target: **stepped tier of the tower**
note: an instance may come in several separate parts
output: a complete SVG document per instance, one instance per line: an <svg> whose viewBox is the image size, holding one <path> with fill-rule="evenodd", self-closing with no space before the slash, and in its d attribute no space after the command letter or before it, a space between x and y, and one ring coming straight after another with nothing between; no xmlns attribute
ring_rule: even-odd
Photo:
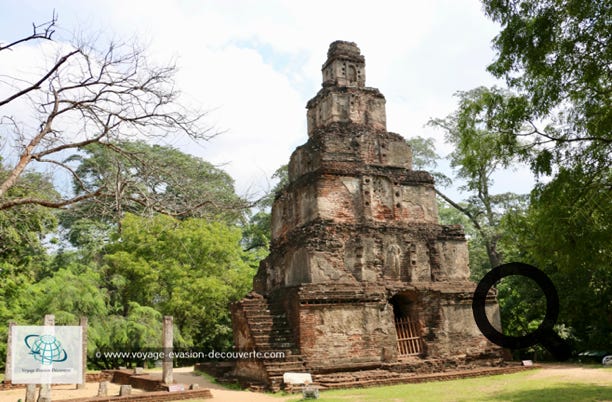
<svg viewBox="0 0 612 402"><path fill-rule="evenodd" d="M416 223L438 223L438 216L432 177L428 172L411 170L411 148L400 135L381 131L374 131L362 125L336 123L316 131L307 143L294 151L289 164L289 185L275 201L272 211L272 240L277 241L293 229L316 219L330 220L341 223L364 223L368 221L411 224Z"/></svg>
<svg viewBox="0 0 612 402"><path fill-rule="evenodd" d="M403 282L433 282L466 281L469 276L467 247L461 228L454 226L444 226L433 224L417 224L409 226L372 224L343 224L318 219L292 231L285 241L273 245L270 256L263 261L254 280L254 290L265 295L277 288L309 283L316 283Z"/></svg>
<svg viewBox="0 0 612 402"><path fill-rule="evenodd" d="M401 136L358 124L335 123L315 131L306 144L295 150L289 165L289 184L276 199L272 211L272 239L270 255L261 265L254 282L254 289L264 295L279 287L311 283L339 282L348 283L386 281L420 282L466 280L469 275L467 245L461 227L439 225L433 178L428 172L411 170L411 148Z"/></svg>
<svg viewBox="0 0 612 402"><path fill-rule="evenodd" d="M308 135L311 136L319 128L326 127L333 123L352 123L366 125L376 130L386 130L385 98L377 88L370 88L332 87L325 87L311 100L307 104L308 111L307 116L307 121Z"/></svg>

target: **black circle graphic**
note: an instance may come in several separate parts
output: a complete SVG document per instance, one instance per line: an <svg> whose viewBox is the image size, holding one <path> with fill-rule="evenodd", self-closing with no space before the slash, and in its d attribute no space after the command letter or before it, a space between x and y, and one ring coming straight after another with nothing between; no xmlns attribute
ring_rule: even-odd
<svg viewBox="0 0 612 402"><path fill-rule="evenodd" d="M571 351L568 345L553 331L559 312L559 301L557 291L549 277L543 272L537 268L528 264L513 262L496 267L486 274L477 286L473 297L472 308L475 321L484 336L492 342L500 346L511 349L521 349L539 343L546 347L558 360L565 360L570 357ZM485 309L486 298L490 289L495 283L503 278L512 275L519 275L527 277L535 281L542 290L546 298L546 314L541 324L535 331L519 337L504 335L492 326L487 317Z"/></svg>

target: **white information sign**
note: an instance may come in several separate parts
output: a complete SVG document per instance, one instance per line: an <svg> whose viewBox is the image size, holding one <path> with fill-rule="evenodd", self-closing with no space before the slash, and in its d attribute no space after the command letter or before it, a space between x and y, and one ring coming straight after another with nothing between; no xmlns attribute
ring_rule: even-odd
<svg viewBox="0 0 612 402"><path fill-rule="evenodd" d="M287 384L299 385L302 384L312 384L312 377L310 373L306 373L287 372L283 374L283 382Z"/></svg>
<svg viewBox="0 0 612 402"><path fill-rule="evenodd" d="M16 384L77 384L82 383L82 328L78 326L12 326L12 382Z"/></svg>

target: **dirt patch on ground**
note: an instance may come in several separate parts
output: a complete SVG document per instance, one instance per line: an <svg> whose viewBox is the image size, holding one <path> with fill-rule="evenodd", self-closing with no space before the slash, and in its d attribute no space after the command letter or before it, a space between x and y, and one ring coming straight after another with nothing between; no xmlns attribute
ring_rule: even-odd
<svg viewBox="0 0 612 402"><path fill-rule="evenodd" d="M605 369L595 366L578 366L570 365L548 364L542 364L542 369L531 374L529 378L535 379L552 378L558 379L563 382L569 382L576 381L587 382L599 385L608 385L612 384L612 369Z"/></svg>
<svg viewBox="0 0 612 402"><path fill-rule="evenodd" d="M52 387L51 394L53 400L69 399L74 398L93 397L97 395L99 383L86 383L85 389L76 389L76 385L56 385ZM25 400L26 388L19 388L0 392L0 402L15 402L20 399ZM118 395L119 391L120 385L110 383L108 387L108 395ZM139 393L143 391L133 388L132 393Z"/></svg>
<svg viewBox="0 0 612 402"><path fill-rule="evenodd" d="M234 402L238 401L261 402L284 402L288 400L287 398L280 398L268 394L245 391L233 390L229 390L217 384L210 381L206 378L193 372L193 367L174 369L173 374L174 379L177 383L190 384L197 384L202 388L206 388L210 389L213 396L212 402ZM161 373L154 373L153 376L159 376L161 379Z"/></svg>
<svg viewBox="0 0 612 402"><path fill-rule="evenodd" d="M210 389L213 396L212 402L234 402L238 401L267 402L284 402L288 400L295 400L295 397L291 398L276 397L268 394L243 391L228 390L217 384L213 383L204 377L193 373L193 367L175 369L173 373L176 382L188 385L193 384L197 384L202 388L206 388ZM93 397L97 395L99 383L87 383L85 389L77 390L75 385L57 385L52 387L52 395L53 401L59 401L72 398ZM0 402L15 402L20 399L25 400L25 388L20 388L0 392ZM108 395L119 395L119 385L110 383L108 389ZM161 377L161 372L151 372L152 375ZM134 388L131 393L141 393L142 391Z"/></svg>

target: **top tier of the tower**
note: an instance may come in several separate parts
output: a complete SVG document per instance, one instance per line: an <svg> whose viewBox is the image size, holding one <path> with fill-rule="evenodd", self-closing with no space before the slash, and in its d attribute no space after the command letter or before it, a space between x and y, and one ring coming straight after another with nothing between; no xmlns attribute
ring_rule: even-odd
<svg viewBox="0 0 612 402"><path fill-rule="evenodd" d="M327 55L327 61L322 65L323 87L307 105L308 136L312 135L316 129L323 128L333 123L352 123L365 126L376 131L386 131L385 99L378 89L365 87L365 58L361 55L360 50L354 42L336 41L330 45Z"/></svg>
<svg viewBox="0 0 612 402"><path fill-rule="evenodd" d="M354 42L336 41L331 44L327 54L327 59L322 68L323 82L322 86L358 87L365 88L365 58L360 54L360 50Z"/></svg>

